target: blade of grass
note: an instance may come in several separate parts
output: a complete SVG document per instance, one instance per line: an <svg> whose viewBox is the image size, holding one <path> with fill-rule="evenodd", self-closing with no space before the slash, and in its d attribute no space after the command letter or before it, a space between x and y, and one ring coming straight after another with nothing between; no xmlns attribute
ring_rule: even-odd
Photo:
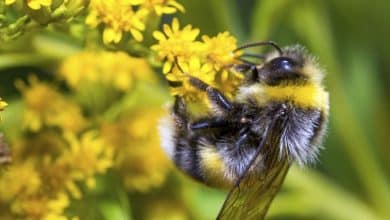
<svg viewBox="0 0 390 220"><path fill-rule="evenodd" d="M253 16L251 20L251 24L250 29L251 31L249 37L249 41L259 41L268 40L268 38L273 29L282 17L283 12L288 8L287 5L291 2L288 0L258 0L255 4L253 11Z"/></svg>

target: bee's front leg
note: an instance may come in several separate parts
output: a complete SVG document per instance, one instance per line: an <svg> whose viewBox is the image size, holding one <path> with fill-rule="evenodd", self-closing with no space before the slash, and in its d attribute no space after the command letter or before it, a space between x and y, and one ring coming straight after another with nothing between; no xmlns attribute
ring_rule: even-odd
<svg viewBox="0 0 390 220"><path fill-rule="evenodd" d="M185 129L187 128L188 120L188 115L186 106L184 102L183 98L179 97L180 96L175 96L175 100L174 104L172 108L173 117L177 126Z"/></svg>
<svg viewBox="0 0 390 220"><path fill-rule="evenodd" d="M212 87L206 83L199 79L195 77L191 77L189 81L192 85L200 90L204 91L206 92L211 103L217 107L221 110L225 112L231 111L233 108L233 106L231 102L218 90Z"/></svg>
<svg viewBox="0 0 390 220"><path fill-rule="evenodd" d="M241 129L239 133L239 136L236 142L235 143L236 147L239 147L247 140L250 133L250 128L248 127L244 127L246 128Z"/></svg>
<svg viewBox="0 0 390 220"><path fill-rule="evenodd" d="M201 119L197 121L190 124L190 128L193 130L203 129L216 128L220 128L224 127L229 126L229 122L226 120L221 118L215 117L216 118L211 118Z"/></svg>
<svg viewBox="0 0 390 220"><path fill-rule="evenodd" d="M247 63L241 63L243 64L238 64L234 66L234 69L237 71L242 73L246 75L246 78L252 81L256 81L258 78L258 73L256 65Z"/></svg>

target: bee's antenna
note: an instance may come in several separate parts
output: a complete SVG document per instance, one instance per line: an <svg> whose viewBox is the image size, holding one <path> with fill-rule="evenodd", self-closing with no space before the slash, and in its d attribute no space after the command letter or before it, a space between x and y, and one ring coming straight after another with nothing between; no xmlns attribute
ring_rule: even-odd
<svg viewBox="0 0 390 220"><path fill-rule="evenodd" d="M263 42L259 42L249 43L241 46L235 49L233 52L236 52L243 49L252 47L268 45L274 47L278 52L281 57L283 53L282 50L275 42L271 41L265 41Z"/></svg>
<svg viewBox="0 0 390 220"><path fill-rule="evenodd" d="M174 61L179 70L184 74L186 73L184 71L179 64L177 57L176 58L175 56Z"/></svg>

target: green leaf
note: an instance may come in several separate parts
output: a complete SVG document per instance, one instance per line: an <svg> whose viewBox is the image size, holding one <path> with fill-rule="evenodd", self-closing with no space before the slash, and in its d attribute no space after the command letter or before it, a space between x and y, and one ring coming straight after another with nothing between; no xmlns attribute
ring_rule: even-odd
<svg viewBox="0 0 390 220"><path fill-rule="evenodd" d="M130 215L130 213L126 212L126 210L122 208L119 202L110 200L104 200L99 203L100 210L102 214L106 220L114 220L112 219L119 220L130 220L132 219Z"/></svg>

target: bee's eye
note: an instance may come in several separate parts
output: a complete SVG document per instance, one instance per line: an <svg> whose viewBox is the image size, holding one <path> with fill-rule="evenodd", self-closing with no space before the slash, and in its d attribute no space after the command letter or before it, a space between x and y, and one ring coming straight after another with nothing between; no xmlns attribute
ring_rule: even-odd
<svg viewBox="0 0 390 220"><path fill-rule="evenodd" d="M282 73L289 73L294 72L296 65L297 65L292 59L284 57L278 57L280 58L276 58L271 61L270 60L270 65L271 71Z"/></svg>
<svg viewBox="0 0 390 220"><path fill-rule="evenodd" d="M288 57L277 57L267 63L262 67L258 70L258 78L264 82L270 85L277 85L282 82L293 81L303 79L304 75L300 74L300 69L302 65L298 62Z"/></svg>

